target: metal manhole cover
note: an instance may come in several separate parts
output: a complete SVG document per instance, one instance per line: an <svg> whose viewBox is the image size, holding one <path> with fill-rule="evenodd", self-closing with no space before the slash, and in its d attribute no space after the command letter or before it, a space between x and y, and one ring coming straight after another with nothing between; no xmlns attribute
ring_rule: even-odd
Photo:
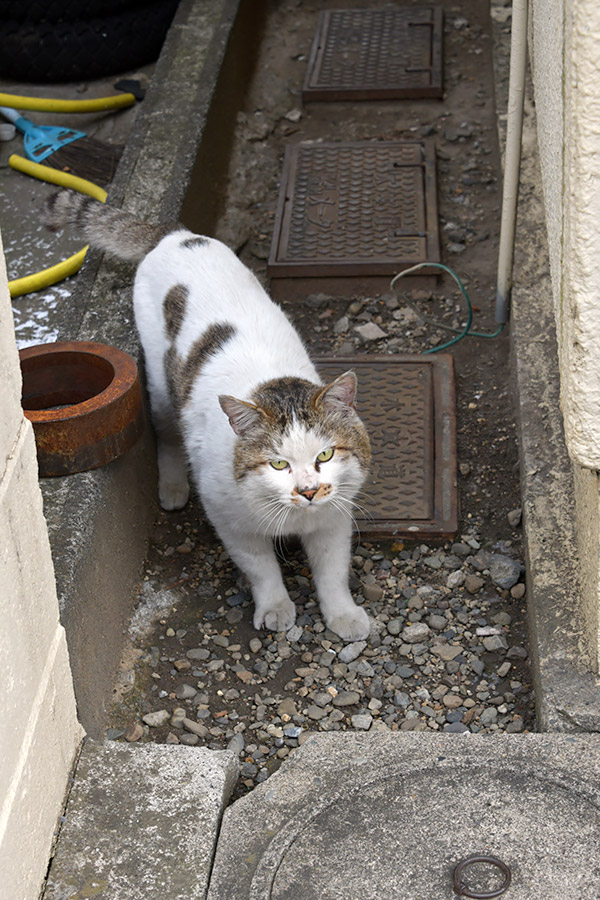
<svg viewBox="0 0 600 900"><path fill-rule="evenodd" d="M442 97L442 7L405 7L376 10L356 9L324 11L320 14L309 60L303 91L304 101L324 101L390 99Z"/></svg>
<svg viewBox="0 0 600 900"><path fill-rule="evenodd" d="M397 537L417 539L421 536L451 537L457 532L456 446L455 402L453 363L450 354L431 357L405 355L399 356L330 358L317 360L317 366L323 378L329 380L351 368L357 372L359 387L358 411L370 434L372 447L372 463L370 473L359 500L364 512L355 516L362 536Z"/></svg>
<svg viewBox="0 0 600 900"><path fill-rule="evenodd" d="M387 285L392 276L405 267L428 260L439 261L439 253L434 144L429 140L411 141L338 143L302 142L287 148L268 270L274 289L280 280L301 279L313 289L327 289L320 281L377 276ZM424 269L416 281L424 286L423 277L429 273Z"/></svg>

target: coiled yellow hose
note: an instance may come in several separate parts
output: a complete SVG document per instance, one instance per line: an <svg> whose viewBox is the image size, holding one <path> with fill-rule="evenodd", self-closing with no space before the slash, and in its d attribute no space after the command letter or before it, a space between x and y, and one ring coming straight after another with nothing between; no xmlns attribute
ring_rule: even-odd
<svg viewBox="0 0 600 900"><path fill-rule="evenodd" d="M12 154L9 158L9 165L15 169L38 179L75 190L93 197L104 203L108 194L105 190L92 182L46 166L35 163L16 154ZM8 282L9 292L12 298L43 289L58 282L75 273L80 269L87 251L88 245L75 254L55 265L39 272L13 280Z"/></svg>

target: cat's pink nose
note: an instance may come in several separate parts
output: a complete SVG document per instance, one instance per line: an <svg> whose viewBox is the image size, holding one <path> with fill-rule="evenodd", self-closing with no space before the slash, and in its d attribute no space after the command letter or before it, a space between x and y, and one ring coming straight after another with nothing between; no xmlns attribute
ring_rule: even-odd
<svg viewBox="0 0 600 900"><path fill-rule="evenodd" d="M317 492L317 489L308 489L304 490L299 490L298 493L303 496L310 501L313 499Z"/></svg>

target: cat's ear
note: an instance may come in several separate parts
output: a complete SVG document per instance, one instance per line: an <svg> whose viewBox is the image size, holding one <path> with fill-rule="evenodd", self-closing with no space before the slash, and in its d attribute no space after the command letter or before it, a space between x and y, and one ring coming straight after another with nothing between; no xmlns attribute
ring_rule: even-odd
<svg viewBox="0 0 600 900"><path fill-rule="evenodd" d="M255 405L228 395L220 395L218 399L222 409L228 417L232 428L238 436L245 436L258 427L263 423L263 412Z"/></svg>
<svg viewBox="0 0 600 900"><path fill-rule="evenodd" d="M341 412L354 410L357 388L357 378L354 370L350 370L345 373L337 377L334 381L322 388L315 398L315 406L321 406L325 408L333 409Z"/></svg>

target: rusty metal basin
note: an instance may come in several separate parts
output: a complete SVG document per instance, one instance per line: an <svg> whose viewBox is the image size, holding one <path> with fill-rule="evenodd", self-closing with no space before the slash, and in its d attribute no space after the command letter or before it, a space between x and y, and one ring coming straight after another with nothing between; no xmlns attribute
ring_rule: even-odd
<svg viewBox="0 0 600 900"><path fill-rule="evenodd" d="M40 476L60 476L97 468L119 457L136 443L145 428L141 390L136 363L130 355L116 348L99 343L70 341L38 345L22 349L19 353L23 380L22 403L25 416L32 422L35 436Z"/></svg>

